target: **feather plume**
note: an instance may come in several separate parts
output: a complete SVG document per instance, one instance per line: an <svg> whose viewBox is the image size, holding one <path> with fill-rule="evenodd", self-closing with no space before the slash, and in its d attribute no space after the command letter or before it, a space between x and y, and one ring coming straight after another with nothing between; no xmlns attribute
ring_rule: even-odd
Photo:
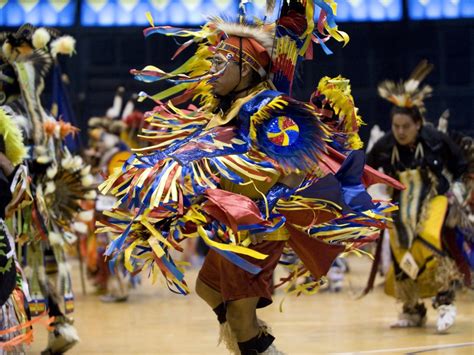
<svg viewBox="0 0 474 355"><path fill-rule="evenodd" d="M32 43L34 48L36 49L40 49L44 48L48 44L51 39L51 36L47 29L43 28L38 28L34 33L32 37Z"/></svg>
<svg viewBox="0 0 474 355"><path fill-rule="evenodd" d="M232 22L217 16L209 17L209 22L215 25L217 29L223 32L227 36L236 36L246 38L253 38L258 42L266 49L269 54L272 53L272 50L274 38L274 33L275 29L274 24L256 25L248 23L240 23Z"/></svg>
<svg viewBox="0 0 474 355"><path fill-rule="evenodd" d="M408 80L397 83L393 81L386 80L379 84L378 89L379 96L400 107L418 107L421 113L425 112L424 101L427 97L430 97L433 90L431 86L425 85L420 88L421 83L432 70L434 66L423 59L416 67L413 71Z"/></svg>
<svg viewBox="0 0 474 355"><path fill-rule="evenodd" d="M54 40L51 44L51 54L54 58L55 57L59 54L67 55L72 56L75 52L75 46L76 40L71 36L65 35L67 36L62 36Z"/></svg>
<svg viewBox="0 0 474 355"><path fill-rule="evenodd" d="M40 77L43 78L47 75L52 65L52 59L46 51L42 49L38 49L29 55L24 57L22 57L17 60L18 63L26 63L26 65L31 64L34 68L34 72L39 74L38 78L34 79L39 80ZM38 82L34 85L39 85L39 82ZM33 76L33 73L29 74Z"/></svg>
<svg viewBox="0 0 474 355"><path fill-rule="evenodd" d="M13 165L17 165L21 163L26 156L27 152L25 145L23 143L23 139L22 134L20 130L16 125L11 117L0 107L0 136L2 136L5 142L5 151L7 158L11 161Z"/></svg>
<svg viewBox="0 0 474 355"><path fill-rule="evenodd" d="M434 65L430 63L426 60L422 60L415 68L410 76L410 78L419 82L423 81L427 76L433 69Z"/></svg>

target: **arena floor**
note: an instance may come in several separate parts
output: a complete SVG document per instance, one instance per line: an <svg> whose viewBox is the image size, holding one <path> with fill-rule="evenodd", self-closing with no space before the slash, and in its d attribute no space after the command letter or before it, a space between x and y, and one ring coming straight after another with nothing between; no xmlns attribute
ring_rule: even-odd
<svg viewBox="0 0 474 355"><path fill-rule="evenodd" d="M355 299L365 284L370 261L365 258L349 257L351 272L346 277L344 290L338 294L323 292L313 296L284 296L281 291L277 293L273 304L260 312L259 316L271 324L278 348L288 354L474 354L474 291L467 290L458 295L458 316L456 324L447 335L437 335L435 329L436 312L429 306L427 327L416 329L390 329L389 324L396 319L399 307L392 299L384 295L381 285L382 280L378 280L379 286L371 294L360 300ZM77 328L82 341L67 354L228 354L223 346L217 347L217 323L207 307L195 294L185 297L172 294L162 284L152 285L148 279L142 280L142 285L132 291L128 303L110 304L101 303L96 295L92 295L92 287L88 287L89 295L82 296L77 269L73 264L77 300L75 316ZM28 354L37 354L46 346L47 330L37 327L34 341ZM193 283L197 271L188 272L188 283ZM279 309L282 302L282 313Z"/></svg>

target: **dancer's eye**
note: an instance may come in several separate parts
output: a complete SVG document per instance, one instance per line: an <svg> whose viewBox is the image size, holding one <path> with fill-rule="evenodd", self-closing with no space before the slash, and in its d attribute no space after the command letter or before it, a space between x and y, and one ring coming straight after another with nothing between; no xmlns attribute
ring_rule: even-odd
<svg viewBox="0 0 474 355"><path fill-rule="evenodd" d="M211 63L212 67L210 67L216 70L216 71L220 71L221 70L225 67L228 62L228 61L221 57L214 57L211 59Z"/></svg>

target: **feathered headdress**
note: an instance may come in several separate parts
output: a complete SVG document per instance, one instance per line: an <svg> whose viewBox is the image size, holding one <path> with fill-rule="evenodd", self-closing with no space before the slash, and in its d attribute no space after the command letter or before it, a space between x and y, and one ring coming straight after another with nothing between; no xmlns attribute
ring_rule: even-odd
<svg viewBox="0 0 474 355"><path fill-rule="evenodd" d="M59 54L68 55L72 55L75 50L75 39L68 35L61 35L60 31L54 28L44 27L37 28L30 24L24 24L15 32L4 32L0 33L1 52L2 57L7 61L11 63L31 54L32 52L40 50L49 54L54 58Z"/></svg>
<svg viewBox="0 0 474 355"><path fill-rule="evenodd" d="M232 21L216 16L211 16L208 23L225 37L236 36L236 37L249 38L253 39L260 43L266 50L268 53L272 53L272 48L274 44L275 28L274 24L256 23L248 22L242 19L242 22Z"/></svg>
<svg viewBox="0 0 474 355"><path fill-rule="evenodd" d="M428 85L420 86L421 83L432 70L434 66L426 60L422 60L416 67L410 76L408 80L397 83L387 80L379 84L378 88L378 92L381 97L389 101L399 107L407 107L405 108L417 107L422 115L425 111L424 100L432 94L432 87Z"/></svg>
<svg viewBox="0 0 474 355"><path fill-rule="evenodd" d="M183 96L187 99L200 95L209 98L210 87L206 83L213 77L208 73L211 66L210 59L221 41L232 36L253 39L266 49L271 60L270 71L266 73L267 78L271 80L277 89L285 93L290 93L293 83L294 74L297 66L303 59L312 57L312 42L321 45L327 54L331 53L324 43L331 38L347 43L349 38L346 33L339 31L335 21L337 5L334 0L292 0L283 2L279 17L273 24L258 19L251 21L245 18L245 4L251 1L241 1L239 14L234 21L217 17L211 17L207 23L199 29L176 28L168 26L154 26L151 14L146 14L152 27L145 29L144 33L146 37L155 34L163 34L169 36L191 38L180 47L173 58L194 43L199 43L198 49L192 57L177 69L169 73L163 71L153 66L148 66L141 70L130 71L139 81L152 82L165 79L177 84L171 88L152 97L155 100L163 100L184 92ZM275 5L275 1L268 0L267 5L267 13L271 12ZM316 9L320 9L320 15L317 23L313 20ZM174 98L173 103L185 101L185 98ZM143 99L149 96L142 94Z"/></svg>
<svg viewBox="0 0 474 355"><path fill-rule="evenodd" d="M58 54L69 55L73 55L75 48L75 41L73 37L67 35L63 36L57 29L44 27L37 28L30 24L25 24L19 28L16 32L0 32L0 58L8 65L13 68L16 75L14 79L20 84L21 94L24 101L24 107L27 109L29 118L32 122L33 128L32 133L34 142L37 146L44 144L45 135L43 126L48 121L48 117L41 103L40 96L44 87L44 79L55 61Z"/></svg>

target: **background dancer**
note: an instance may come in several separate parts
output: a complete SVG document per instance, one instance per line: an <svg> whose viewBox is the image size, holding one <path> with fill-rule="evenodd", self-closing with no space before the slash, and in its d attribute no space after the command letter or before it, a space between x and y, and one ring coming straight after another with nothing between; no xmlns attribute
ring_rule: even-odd
<svg viewBox="0 0 474 355"><path fill-rule="evenodd" d="M28 147L28 200L20 205L12 216L12 224L16 226L13 231L19 244L18 256L24 268L30 292L30 308L32 315L42 315L47 311L54 320L45 354L63 352L72 347L79 339L71 318L66 315L74 311L74 299L65 250L67 246L77 242L75 231L81 200L94 199L95 193L92 186L93 180L89 173L90 168L86 166L81 158L72 154L64 144L64 139L78 131L68 122L58 121L44 110L40 97L44 88L44 78L53 65L57 65L57 55L73 55L75 40L69 36L61 36L58 30L47 28L39 28L26 24L15 32L2 33L0 37L2 45L1 55L4 65L2 80L5 92L3 109L19 124L23 132L25 143Z"/></svg>
<svg viewBox="0 0 474 355"><path fill-rule="evenodd" d="M460 148L446 135L438 131L432 126L425 124L424 115L424 99L430 95L432 89L428 85L420 86L421 82L433 68L425 61L419 64L407 81L398 83L386 81L379 85L379 95L394 104L390 114L392 130L376 143L368 155L368 164L375 168L383 168L384 172L400 180L408 189L393 192L392 197L399 205L399 211L393 214L394 226L390 231L390 244L393 263L388 273L385 287L386 293L397 298L403 302L403 309L397 321L391 327L419 327L425 325L427 309L419 299L433 297L433 307L438 310L437 331L443 332L453 325L456 317L455 296L455 282L462 279L454 261L449 256L447 239L450 234L444 224L448 206L448 199L446 195L466 171L466 161Z"/></svg>

